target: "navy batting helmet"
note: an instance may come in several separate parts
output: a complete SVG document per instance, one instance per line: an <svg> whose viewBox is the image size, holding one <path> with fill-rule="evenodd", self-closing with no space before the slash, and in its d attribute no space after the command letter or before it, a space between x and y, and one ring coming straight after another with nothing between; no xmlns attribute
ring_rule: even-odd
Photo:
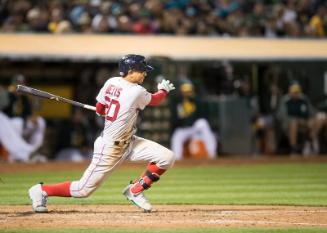
<svg viewBox="0 0 327 233"><path fill-rule="evenodd" d="M146 63L145 58L144 56L133 54L128 54L121 58L119 62L119 67L120 75L125 76L126 76L129 70L132 70L144 72L149 72L153 70L154 68Z"/></svg>

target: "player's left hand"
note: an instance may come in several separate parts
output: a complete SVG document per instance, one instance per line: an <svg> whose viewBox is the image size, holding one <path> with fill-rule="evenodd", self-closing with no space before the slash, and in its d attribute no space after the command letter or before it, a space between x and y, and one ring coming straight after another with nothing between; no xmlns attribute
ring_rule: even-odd
<svg viewBox="0 0 327 233"><path fill-rule="evenodd" d="M172 83L168 80L163 79L158 85L158 90L164 90L168 93L172 90L176 89L175 88L173 83Z"/></svg>

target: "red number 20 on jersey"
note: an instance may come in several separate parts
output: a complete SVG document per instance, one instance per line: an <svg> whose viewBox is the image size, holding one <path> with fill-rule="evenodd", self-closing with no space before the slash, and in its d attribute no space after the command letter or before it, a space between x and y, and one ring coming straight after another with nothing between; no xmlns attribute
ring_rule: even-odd
<svg viewBox="0 0 327 233"><path fill-rule="evenodd" d="M117 100L109 98L108 96L105 96L106 104L106 120L107 120L112 122L116 120L120 107L120 103Z"/></svg>

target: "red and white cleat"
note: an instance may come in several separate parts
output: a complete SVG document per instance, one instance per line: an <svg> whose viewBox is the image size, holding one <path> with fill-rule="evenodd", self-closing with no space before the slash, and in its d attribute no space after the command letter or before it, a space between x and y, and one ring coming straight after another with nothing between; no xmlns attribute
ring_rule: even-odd
<svg viewBox="0 0 327 233"><path fill-rule="evenodd" d="M130 184L123 190L123 194L127 199L140 208L145 212L147 213L151 212L152 208L151 204L145 196L143 192L141 192L137 194L136 195L131 192L131 188L133 185L134 184Z"/></svg>

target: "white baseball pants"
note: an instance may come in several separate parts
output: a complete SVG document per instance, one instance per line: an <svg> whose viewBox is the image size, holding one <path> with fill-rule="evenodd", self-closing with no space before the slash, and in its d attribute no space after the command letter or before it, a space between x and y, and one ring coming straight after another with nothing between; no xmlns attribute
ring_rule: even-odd
<svg viewBox="0 0 327 233"><path fill-rule="evenodd" d="M102 137L97 138L94 144L94 154L91 163L84 173L80 180L71 182L70 191L72 197L80 198L88 196L96 190L101 184L120 164L126 160L135 161L142 161L153 162L157 164L157 166L163 169L167 169L173 166L175 160L173 152L157 143L134 135L131 143L123 146L119 146L104 141Z"/></svg>
<svg viewBox="0 0 327 233"><path fill-rule="evenodd" d="M24 119L20 117L14 117L10 119L12 124L12 125L17 133L22 136L25 135L29 135L28 142L28 143L32 145L36 148L38 148L42 146L44 139L45 132L46 128L46 122L43 118L38 116L34 122L28 119L26 122L26 126L24 130Z"/></svg>
<svg viewBox="0 0 327 233"><path fill-rule="evenodd" d="M10 155L10 159L13 160L28 161L30 154L37 149L37 147L33 145L26 142L22 137L19 131L16 131L16 130L8 116L1 112L0 113L0 141L9 153Z"/></svg>
<svg viewBox="0 0 327 233"><path fill-rule="evenodd" d="M201 118L201 119L196 120L192 126L188 127L181 127L176 129L173 134L171 140L171 144L172 150L176 156L176 160L180 160L183 159L183 147L185 142L189 139L198 139L204 142L207 152L211 159L215 158L217 151L216 153L217 147L217 141L215 136L211 129L207 120Z"/></svg>

